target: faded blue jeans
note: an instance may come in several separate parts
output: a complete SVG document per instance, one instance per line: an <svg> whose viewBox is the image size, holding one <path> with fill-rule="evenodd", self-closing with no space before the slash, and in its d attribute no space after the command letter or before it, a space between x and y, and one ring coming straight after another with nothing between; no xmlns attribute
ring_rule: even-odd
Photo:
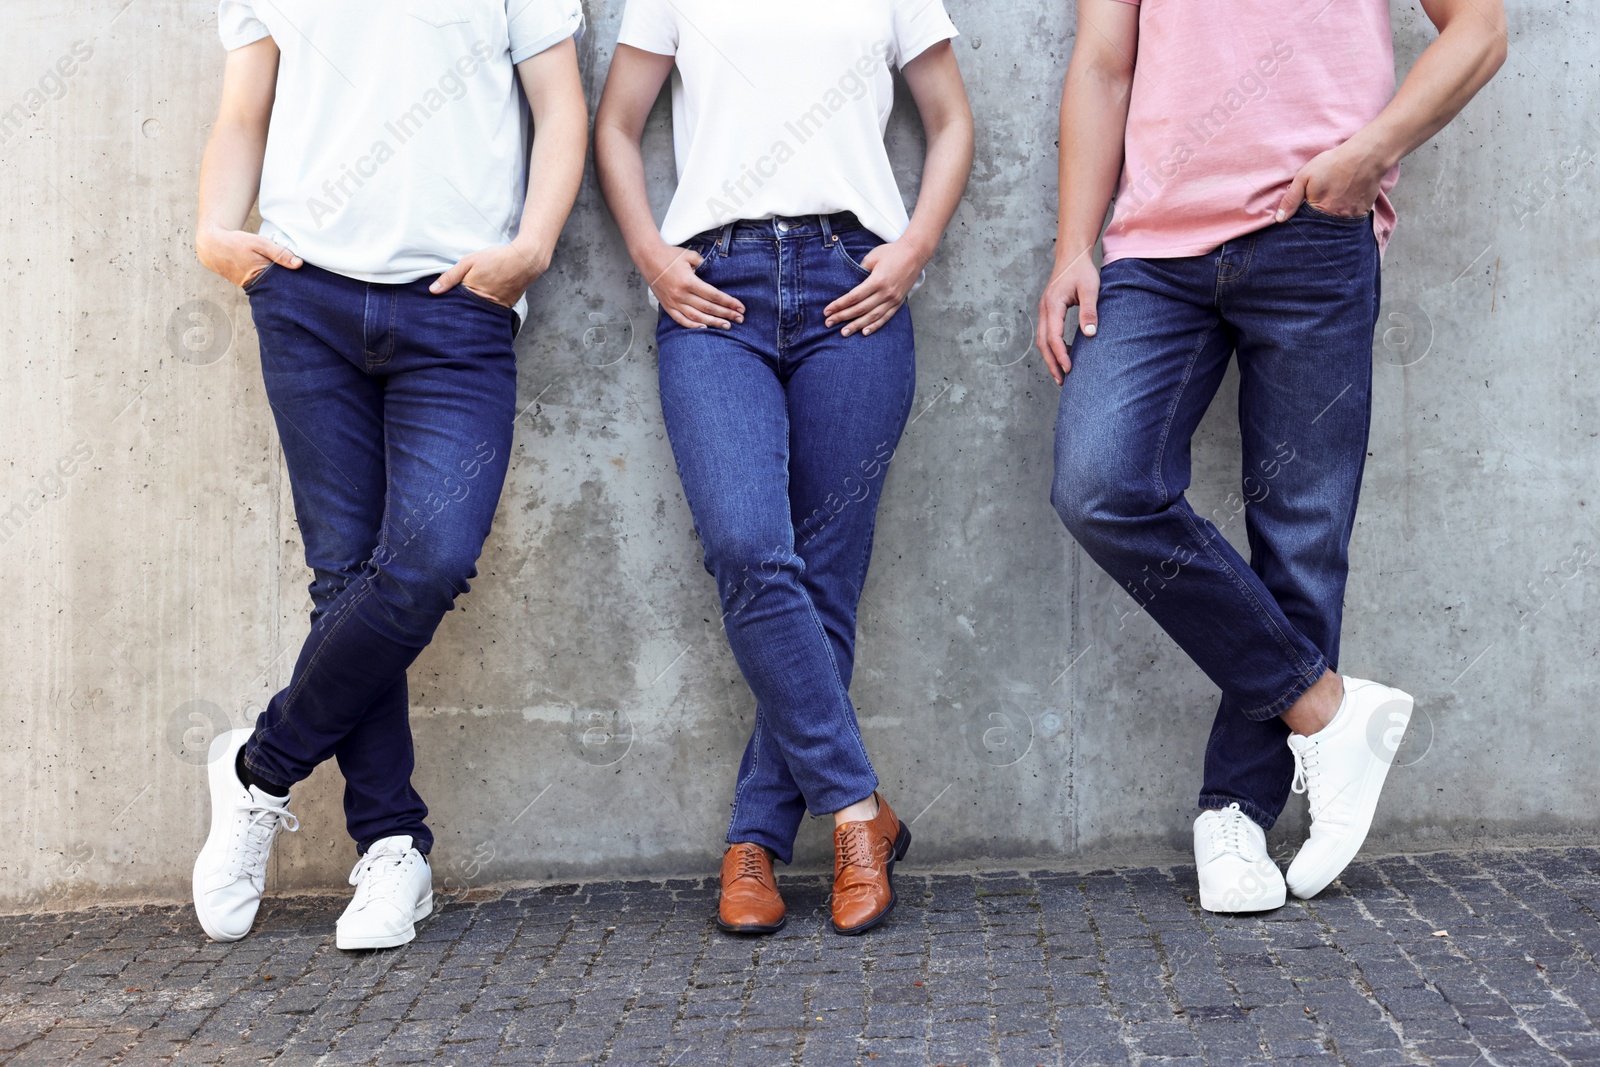
<svg viewBox="0 0 1600 1067"><path fill-rule="evenodd" d="M1370 420L1371 350L1379 303L1379 258L1370 218L1340 218L1305 206L1289 219L1190 258L1116 260L1102 269L1097 336L1075 339L1056 424L1054 506L1077 541L1173 639L1223 692L1205 757L1200 806L1211 809L1234 803L1265 828L1271 826L1287 802L1294 769L1279 715L1337 662L1348 554L1366 455ZM1194 512L1184 495L1190 481L1190 441L1236 352L1239 366L1239 415L1243 460L1242 492L1211 519ZM1212 519L1228 522L1242 510L1250 551L1249 564L1223 538Z"/></svg>
<svg viewBox="0 0 1600 1067"><path fill-rule="evenodd" d="M308 565L313 569L311 626L288 685L270 700L244 750L245 765L267 780L291 787L327 758L336 758L346 784L344 802L348 830L361 852L383 837L409 834L424 854L432 848L426 806L410 783L414 763L406 673L458 595L466 592L497 505L507 468L515 410L514 312L458 287L442 295L427 292L433 276L403 285L360 282L307 264L296 270L272 266L247 287L258 337L266 395L275 416Z"/></svg>
<svg viewBox="0 0 1600 1067"><path fill-rule="evenodd" d="M755 723L739 769L728 841L760 843L788 863L803 814L829 814L871 796L879 783L865 751L848 691L853 669L857 607L871 552L877 507L887 469L909 415L915 383L914 335L907 307L869 336L841 337L838 326L825 328L823 309L868 276L859 259L883 242L848 215L740 222L687 242L703 259L701 278L744 303L745 319L728 330L683 328L662 312L657 329L661 404L679 474L721 603L722 620L735 658L756 699Z"/></svg>

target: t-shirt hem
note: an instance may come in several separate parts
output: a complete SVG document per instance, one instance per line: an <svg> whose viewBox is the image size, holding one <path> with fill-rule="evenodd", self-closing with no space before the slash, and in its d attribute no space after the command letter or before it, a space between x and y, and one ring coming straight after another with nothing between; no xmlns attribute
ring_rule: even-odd
<svg viewBox="0 0 1600 1067"><path fill-rule="evenodd" d="M1151 249L1140 249L1136 248L1121 250L1105 249L1102 263L1110 263L1124 258L1153 259L1186 258L1208 254L1232 238L1227 238L1213 244L1198 246L1186 246Z"/></svg>
<svg viewBox="0 0 1600 1067"><path fill-rule="evenodd" d="M1152 249L1103 247L1102 265L1129 258L1152 259L1185 258L1209 254L1229 241L1248 236L1275 224L1270 220L1260 226L1233 234L1203 245L1190 245ZM1376 217L1373 218L1372 229L1381 259L1393 232L1384 233L1379 230Z"/></svg>
<svg viewBox="0 0 1600 1067"><path fill-rule="evenodd" d="M583 17L581 12L570 19L559 29L529 44L525 44L511 52L511 62L516 64L552 48L569 38L577 36L583 31Z"/></svg>
<svg viewBox="0 0 1600 1067"><path fill-rule="evenodd" d="M401 271L375 272L328 266L302 257L305 263L332 274L368 284L395 285L408 284L430 276L444 273L452 264L424 269L410 269ZM519 328L526 323L528 316L528 298L523 294L512 308L517 317ZM293 251L290 242L280 234L270 232L267 226L263 226L261 235L276 243Z"/></svg>

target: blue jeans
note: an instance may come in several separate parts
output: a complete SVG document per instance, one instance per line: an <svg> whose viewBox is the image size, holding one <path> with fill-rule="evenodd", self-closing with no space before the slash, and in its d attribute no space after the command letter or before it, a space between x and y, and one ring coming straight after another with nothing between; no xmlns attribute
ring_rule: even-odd
<svg viewBox="0 0 1600 1067"><path fill-rule="evenodd" d="M432 847L426 806L410 783L414 759L405 673L470 579L492 520L506 473L515 409L514 313L458 287L437 297L426 290L433 277L398 285L360 282L307 264L296 271L273 266L248 287L267 396L277 424L308 564L313 570L311 627L287 687L271 698L243 752L246 765L262 778L290 787L325 760L336 757L346 783L344 803L349 832L361 853L383 836L410 835L424 854Z"/></svg>
<svg viewBox="0 0 1600 1067"><path fill-rule="evenodd" d="M744 303L745 320L729 329L686 329L662 312L658 323L659 379L664 418L684 490L721 603L722 619L733 654L756 699L755 723L739 769L728 841L764 844L787 864L804 812L828 814L870 797L879 784L863 745L848 689L852 677L857 606L870 557L877 507L886 471L909 414L915 383L914 339L907 307L871 335L844 337L824 325L824 307L868 276L859 260L882 242L848 215L740 222L687 243L705 259L698 272L707 282Z"/></svg>
<svg viewBox="0 0 1600 1067"><path fill-rule="evenodd" d="M1270 828L1286 803L1294 770L1281 713L1337 662L1350 539L1363 471L1370 423L1371 344L1379 306L1379 258L1370 220L1338 218L1304 207L1291 218L1194 257L1114 261L1102 269L1097 336L1077 336L1058 412L1052 502L1075 539L1136 601L1130 612L1147 611L1223 692L1205 757L1201 807L1239 806L1255 821ZM1239 365L1239 415L1243 460L1242 492L1208 518L1195 513L1183 494L1190 483L1190 441L1236 351ZM1248 565L1217 530L1242 512L1250 550Z"/></svg>

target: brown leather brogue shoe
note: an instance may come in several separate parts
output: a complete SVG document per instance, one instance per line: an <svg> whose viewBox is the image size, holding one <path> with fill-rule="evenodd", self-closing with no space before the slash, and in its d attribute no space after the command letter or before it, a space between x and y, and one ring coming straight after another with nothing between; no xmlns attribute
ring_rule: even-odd
<svg viewBox="0 0 1600 1067"><path fill-rule="evenodd" d="M765 848L756 843L734 843L725 853L721 868L721 888L717 925L724 932L746 934L768 934L778 931L786 922L786 907L776 887L771 857Z"/></svg>
<svg viewBox="0 0 1600 1067"><path fill-rule="evenodd" d="M897 902L892 882L893 864L903 857L910 843L910 831L897 818L885 799L875 793L879 813L871 820L845 823L835 829L835 876L831 903L832 923L836 932L845 935L858 935L881 923Z"/></svg>

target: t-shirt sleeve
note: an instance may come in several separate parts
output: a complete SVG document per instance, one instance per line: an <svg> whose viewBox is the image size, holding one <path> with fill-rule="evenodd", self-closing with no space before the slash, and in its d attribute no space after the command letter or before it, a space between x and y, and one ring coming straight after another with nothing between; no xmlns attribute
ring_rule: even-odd
<svg viewBox="0 0 1600 1067"><path fill-rule="evenodd" d="M583 26L583 12L580 0L505 0L512 63L519 63L581 33Z"/></svg>
<svg viewBox="0 0 1600 1067"><path fill-rule="evenodd" d="M255 15L254 0L219 0L218 17L219 34L225 48L231 51L270 36L270 29Z"/></svg>
<svg viewBox="0 0 1600 1067"><path fill-rule="evenodd" d="M902 68L935 44L958 36L958 32L945 9L942 0L893 0L895 66Z"/></svg>
<svg viewBox="0 0 1600 1067"><path fill-rule="evenodd" d="M618 43L661 55L676 55L678 50L678 25L670 0L627 0L620 26Z"/></svg>

